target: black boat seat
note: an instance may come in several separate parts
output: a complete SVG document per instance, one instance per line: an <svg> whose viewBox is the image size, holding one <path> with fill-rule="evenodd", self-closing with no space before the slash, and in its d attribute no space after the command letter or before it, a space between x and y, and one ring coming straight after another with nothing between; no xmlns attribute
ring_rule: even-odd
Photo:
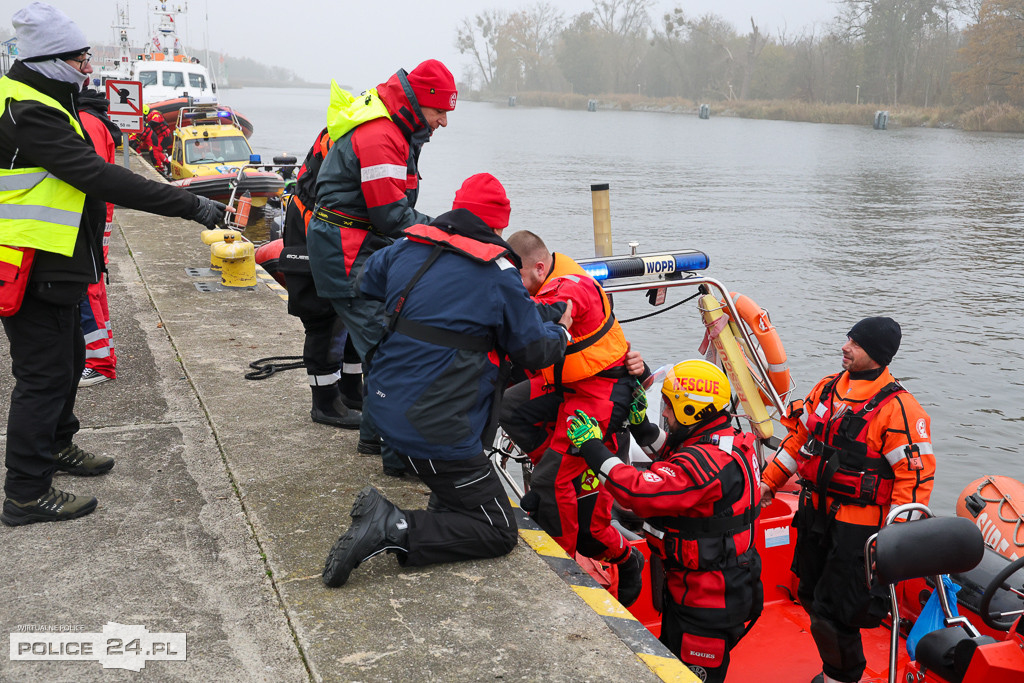
<svg viewBox="0 0 1024 683"><path fill-rule="evenodd" d="M997 642L994 638L987 636L979 636L973 639L960 625L937 630L927 634L920 639L915 652L917 662L926 669L933 672L951 683L962 683L975 652L980 646Z"/></svg>
<svg viewBox="0 0 1024 683"><path fill-rule="evenodd" d="M978 528L969 520L957 517L936 517L891 524L884 527L877 534L875 557L875 574L881 584L894 584L908 579L967 571L975 567L982 559L984 552L983 538Z"/></svg>

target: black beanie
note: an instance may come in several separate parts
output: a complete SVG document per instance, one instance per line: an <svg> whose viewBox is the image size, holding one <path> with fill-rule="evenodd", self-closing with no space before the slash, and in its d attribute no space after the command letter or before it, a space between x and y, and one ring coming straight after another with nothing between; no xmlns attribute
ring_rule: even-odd
<svg viewBox="0 0 1024 683"><path fill-rule="evenodd" d="M890 364L899 347L901 339L901 329L898 323L889 317L868 317L855 324L847 336L861 347L875 362L884 367Z"/></svg>

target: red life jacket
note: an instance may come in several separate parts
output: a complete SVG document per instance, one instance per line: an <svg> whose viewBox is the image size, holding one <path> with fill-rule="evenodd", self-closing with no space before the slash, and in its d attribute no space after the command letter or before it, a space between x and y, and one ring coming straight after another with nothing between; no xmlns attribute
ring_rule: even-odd
<svg viewBox="0 0 1024 683"><path fill-rule="evenodd" d="M807 427L812 435L803 449L812 455L799 465L798 470L803 486L831 497L840 503L864 505L887 505L891 499L895 477L891 467L882 453L869 448L867 437L869 423L877 416L881 407L905 390L896 380L885 386L858 410L851 410L844 404L836 405L834 389L843 373L839 373L825 385L818 399L816 407L807 414Z"/></svg>
<svg viewBox="0 0 1024 683"><path fill-rule="evenodd" d="M644 527L649 545L666 560L668 568L708 571L719 570L726 566L736 566L740 558L753 548L755 543L754 525L759 513L759 464L754 446L755 436L734 429L727 424L703 436L697 443L676 450L669 459L683 453L699 454L701 459L714 460L719 466L717 472L706 472L707 477L719 476L728 464L736 461L744 478L743 492L733 501L712 501L710 510L694 510L695 517L658 517L645 520ZM725 449L726 438L732 440L731 447ZM730 488L730 482L723 482L723 489Z"/></svg>

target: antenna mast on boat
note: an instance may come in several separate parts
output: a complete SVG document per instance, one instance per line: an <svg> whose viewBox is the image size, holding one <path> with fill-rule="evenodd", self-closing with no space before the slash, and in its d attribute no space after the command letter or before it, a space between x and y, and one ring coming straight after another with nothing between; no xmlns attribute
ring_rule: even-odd
<svg viewBox="0 0 1024 683"><path fill-rule="evenodd" d="M128 35L128 30L133 28L130 23L129 9L129 5L117 3L117 20L111 25L118 48L117 66L115 68L119 70L123 69L125 74L127 74L132 60L131 50Z"/></svg>

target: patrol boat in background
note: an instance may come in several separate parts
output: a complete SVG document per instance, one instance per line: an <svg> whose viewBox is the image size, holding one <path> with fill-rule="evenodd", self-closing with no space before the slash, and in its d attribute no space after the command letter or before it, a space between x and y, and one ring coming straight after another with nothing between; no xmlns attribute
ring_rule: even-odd
<svg viewBox="0 0 1024 683"><path fill-rule="evenodd" d="M176 28L184 19L187 7L169 8L166 2L154 2L151 7L151 16L155 26L149 39L140 52L132 49L127 32L131 27L127 7L118 7L118 19L112 26L118 46L118 55L113 65L101 65L94 79L95 85L101 89L107 80L133 80L141 82L143 101L151 110L160 112L172 130L176 127L179 111L184 107L199 105L214 105L234 120L247 138L253 134L253 122L241 113L218 103L217 85L209 70L201 64L198 58L185 52Z"/></svg>
<svg viewBox="0 0 1024 683"><path fill-rule="evenodd" d="M1000 535L991 530L991 517L1003 514L1004 498L988 478L970 484L957 517L934 517L926 506L915 504L893 508L886 522L915 511L927 519L884 526L868 543L864 580L888 588L893 608L889 617L878 628L861 630L867 666L861 682L960 683L1018 683L1024 680L1024 558L1009 560L1021 546L1000 542ZM578 260L610 295L644 291L651 305L658 306L687 286L698 292L675 306L695 298L706 333L699 350L724 369L734 390L733 411L743 428L756 434L762 463L780 444L772 432L792 388L781 341L767 314L748 298L733 293L720 282L696 272L708 267L707 255L694 251ZM798 506L799 487L793 482L761 511L755 525L755 541L762 563L764 611L732 652L727 683L760 683L770 676L781 681L807 682L821 672L821 661L810 631L810 619L796 599L798 579L791 570L796 538L791 525ZM499 429L490 453L497 470L518 498L530 489L530 459ZM940 589L946 625L920 639L912 661L907 653L906 638L943 573L959 587L953 606ZM651 562L645 564L643 592L627 611L656 637L660 633L660 607L652 597ZM599 584L617 596L617 569L577 555L576 561ZM650 551L640 534L640 519L618 507L616 525L649 561ZM618 455L642 469L645 457L638 448ZM654 385L648 393L648 406L661 405L660 385ZM1024 512L1004 526L1015 530L1024 524ZM517 462L523 467L521 478L508 469ZM683 672L681 680L700 681L696 676ZM958 607L962 616L952 616L950 607ZM538 552L551 543L538 540ZM536 530L523 537L532 543ZM1003 490L1010 490L1008 482L1000 481ZM1012 491L1024 491L1016 481Z"/></svg>

